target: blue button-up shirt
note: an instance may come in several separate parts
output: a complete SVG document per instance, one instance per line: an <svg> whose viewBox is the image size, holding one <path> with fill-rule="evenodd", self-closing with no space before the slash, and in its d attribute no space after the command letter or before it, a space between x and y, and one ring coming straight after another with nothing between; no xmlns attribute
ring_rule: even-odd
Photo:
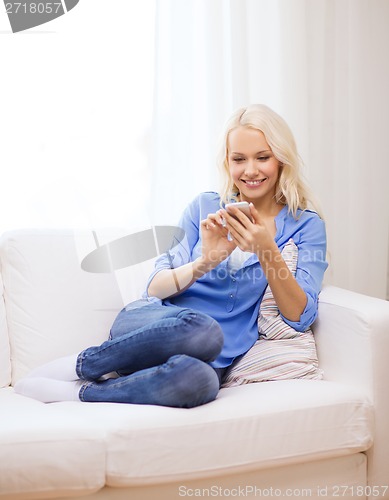
<svg viewBox="0 0 389 500"><path fill-rule="evenodd" d="M230 272L227 258L214 269L202 276L186 290L175 297L165 299L161 302L166 306L173 305L191 308L207 314L219 322L224 334L224 346L219 356L211 364L216 368L229 366L235 358L247 352L258 338L257 318L261 301L267 285L267 281L256 254L252 254L244 263L240 269ZM324 273L327 267L326 256L326 235L324 222L316 213L308 210L298 211L296 220L288 211L288 207L284 206L275 219L276 227L275 241L280 251L291 237L299 249L296 276L296 280L305 292L307 297L307 303L299 321L293 322L283 318L289 325L299 331L305 331L313 322L317 315L318 297L321 287ZM165 254L157 259L154 271L150 277L147 286L158 271L168 268L175 268L194 260L201 255L201 241L200 222L211 213L215 213L220 207L220 196L213 192L205 192L196 197L183 213L179 225L185 232L185 238L170 250L169 255Z"/></svg>

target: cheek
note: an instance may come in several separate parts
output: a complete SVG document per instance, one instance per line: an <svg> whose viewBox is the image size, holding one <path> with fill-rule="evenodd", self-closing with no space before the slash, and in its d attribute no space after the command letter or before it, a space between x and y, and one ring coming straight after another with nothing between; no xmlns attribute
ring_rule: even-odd
<svg viewBox="0 0 389 500"><path fill-rule="evenodd" d="M241 173L239 169L239 168L236 167L236 165L229 165L229 171L231 178L235 181L237 181L239 178Z"/></svg>
<svg viewBox="0 0 389 500"><path fill-rule="evenodd" d="M277 179L278 179L280 168L278 162L277 163L273 163L266 166L266 169L263 169L266 174L270 177Z"/></svg>

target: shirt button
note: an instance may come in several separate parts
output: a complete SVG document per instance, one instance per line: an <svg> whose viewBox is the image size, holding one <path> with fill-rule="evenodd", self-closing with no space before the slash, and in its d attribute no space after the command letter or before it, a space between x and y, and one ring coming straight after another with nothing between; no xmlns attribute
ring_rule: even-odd
<svg viewBox="0 0 389 500"><path fill-rule="evenodd" d="M237 280L234 278L232 278L232 282L235 282Z"/></svg>
<svg viewBox="0 0 389 500"><path fill-rule="evenodd" d="M230 294L230 298L233 298L233 294Z"/></svg>

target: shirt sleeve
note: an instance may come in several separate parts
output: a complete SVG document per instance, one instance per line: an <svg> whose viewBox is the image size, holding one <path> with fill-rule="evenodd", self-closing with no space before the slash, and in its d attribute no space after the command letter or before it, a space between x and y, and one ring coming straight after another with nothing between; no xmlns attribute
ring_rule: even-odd
<svg viewBox="0 0 389 500"><path fill-rule="evenodd" d="M308 218L303 224L299 232L293 239L298 248L298 257L296 273L296 280L305 292L307 299L307 303L299 321L295 322L289 320L281 314L284 321L297 331L306 331L315 320L317 316L318 306L318 298L322 285L324 273L328 266L326 259L326 233L324 221L315 214Z"/></svg>
<svg viewBox="0 0 389 500"><path fill-rule="evenodd" d="M192 261L192 253L195 246L199 240L200 228L200 219L199 198L197 197L190 203L184 211L179 221L178 225L184 232L182 239L173 238L170 249L157 258L154 269L148 279L143 297L150 299L148 295L148 288L152 280L157 273L163 269L172 269L177 268Z"/></svg>

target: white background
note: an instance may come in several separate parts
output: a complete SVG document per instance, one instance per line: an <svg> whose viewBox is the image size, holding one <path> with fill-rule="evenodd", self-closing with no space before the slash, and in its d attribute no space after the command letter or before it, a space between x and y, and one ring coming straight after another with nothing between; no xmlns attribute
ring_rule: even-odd
<svg viewBox="0 0 389 500"><path fill-rule="evenodd" d="M269 105L284 117L293 130L306 167L307 178L321 202L326 223L331 261L324 282L382 298L389 297L389 204L388 200L389 112L389 0L181 0L83 0L67 14L47 24L13 35L5 12L0 12L0 172L0 231L22 227L114 227L135 230L148 225L176 223L183 208L200 191L218 188L215 161L218 136L225 120L236 108L260 101Z"/></svg>
<svg viewBox="0 0 389 500"><path fill-rule="evenodd" d="M79 227L120 226L147 223L147 210L150 193L148 150L152 112L153 93L155 5L153 0L80 0L79 4L66 14L50 22L24 32L12 34L3 3L0 6L0 110L0 231L24 227Z"/></svg>

